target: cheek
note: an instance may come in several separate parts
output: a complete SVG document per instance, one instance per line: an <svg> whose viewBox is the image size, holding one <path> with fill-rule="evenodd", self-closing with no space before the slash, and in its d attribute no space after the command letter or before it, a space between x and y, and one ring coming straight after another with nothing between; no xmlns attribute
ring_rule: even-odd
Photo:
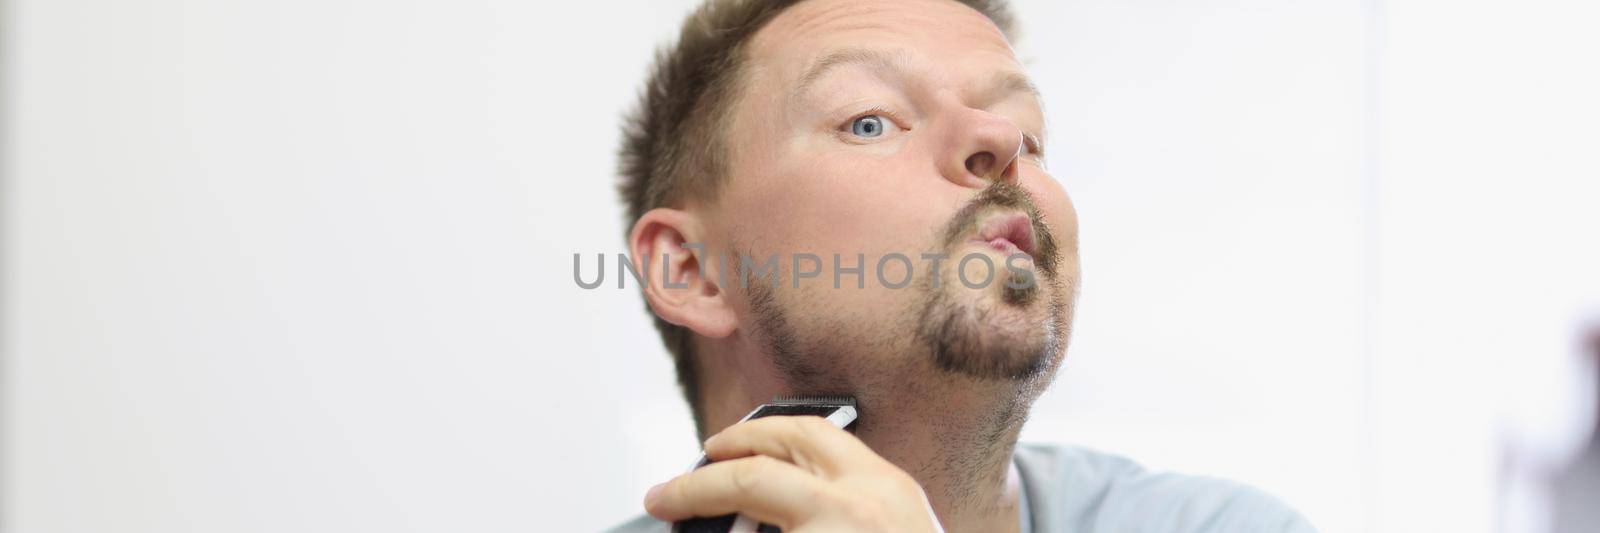
<svg viewBox="0 0 1600 533"><path fill-rule="evenodd" d="M916 274L924 267L920 254L933 246L933 238L961 202L958 188L946 185L926 164L910 157L900 158L858 153L824 151L818 155L770 165L741 187L737 219L729 218L718 221L743 246L764 254L780 254L780 268L786 272L781 298L801 316L828 317L828 336L865 341L882 337L887 317L899 317L919 291L890 288L880 283L876 267L885 255L899 252L911 261ZM793 288L794 254L816 254L820 266L804 265L807 272L820 267L820 273ZM882 279L893 285L907 278L902 262L886 260ZM834 253L844 269L861 267L860 273L840 273L838 289L834 289Z"/></svg>
<svg viewBox="0 0 1600 533"><path fill-rule="evenodd" d="M915 257L944 221L938 217L954 209L941 199L937 176L900 158L884 158L855 154L826 154L809 158L801 164L768 170L750 190L742 210L743 219L760 222L735 230L759 240L761 249L781 253L808 252L824 254L838 253L849 259L859 252L870 257L896 251Z"/></svg>
<svg viewBox="0 0 1600 533"><path fill-rule="evenodd" d="M1038 208L1044 216L1051 229L1062 252L1076 252L1077 244L1078 223L1075 209L1069 196L1060 182L1047 174L1040 172L1024 173L1020 182L1032 195Z"/></svg>

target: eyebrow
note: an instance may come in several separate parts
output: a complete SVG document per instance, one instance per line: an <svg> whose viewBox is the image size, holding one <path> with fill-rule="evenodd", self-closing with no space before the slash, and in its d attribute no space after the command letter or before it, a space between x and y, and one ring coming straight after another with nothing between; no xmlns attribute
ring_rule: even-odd
<svg viewBox="0 0 1600 533"><path fill-rule="evenodd" d="M1008 70L997 75L991 85L984 94L993 96L1011 93L1023 93L1041 100L1041 92L1028 76L1020 72Z"/></svg>
<svg viewBox="0 0 1600 533"><path fill-rule="evenodd" d="M906 54L859 48L848 48L831 52L812 64L800 78L792 92L792 96L800 96L809 91L812 86L831 71L843 66L855 64L868 64L888 70L905 71Z"/></svg>
<svg viewBox="0 0 1600 533"><path fill-rule="evenodd" d="M890 52L872 49L854 48L846 48L829 53L812 64L799 79L791 93L792 98L802 96L831 71L844 66L858 64L866 64L887 70L903 73L909 70L907 55L903 52ZM1040 91L1024 73L1012 70L1006 70L996 75L988 87L981 94L990 100L999 100L1001 96L1011 93L1023 93L1040 100Z"/></svg>

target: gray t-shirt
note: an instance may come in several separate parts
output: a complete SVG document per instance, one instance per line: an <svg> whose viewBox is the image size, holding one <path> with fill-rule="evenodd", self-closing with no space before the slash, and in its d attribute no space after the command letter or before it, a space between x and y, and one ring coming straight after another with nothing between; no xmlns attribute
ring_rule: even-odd
<svg viewBox="0 0 1600 533"><path fill-rule="evenodd" d="M1215 478L1150 472L1128 459L1075 446L1020 444L1012 457L1021 477L1020 533L1161 532L1165 533L1260 532L1285 533L1310 533L1315 531L1305 519L1287 505L1268 494L1240 484ZM611 533L658 533L670 531L671 525L643 516L614 528Z"/></svg>

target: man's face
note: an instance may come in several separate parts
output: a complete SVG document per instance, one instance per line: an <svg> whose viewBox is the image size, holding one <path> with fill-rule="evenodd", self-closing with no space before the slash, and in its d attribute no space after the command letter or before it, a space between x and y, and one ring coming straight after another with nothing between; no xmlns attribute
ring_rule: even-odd
<svg viewBox="0 0 1600 533"><path fill-rule="evenodd" d="M949 0L810 0L789 8L754 36L747 51L749 58L726 131L730 174L716 203L707 206L707 244L762 259L777 253L784 283L775 290L728 288L743 295L739 326L762 345L796 389L853 393L901 370L988 379L1020 379L1049 373L1064 351L1078 269L1075 213L1062 186L1044 170L1039 152L1044 126L1040 105L1003 34L984 15ZM895 253L909 257L913 282L900 289L886 287L878 275L879 259ZM821 257L821 275L793 286L796 253ZM1038 280L1034 289L1010 289L1006 283L1023 281L1007 269L1008 258L1020 251L1029 255L1008 263ZM906 261L885 261L881 279L896 284L907 277ZM845 273L835 289L834 253L843 268L864 267L860 273ZM945 254L936 277L927 254ZM955 272L964 263L965 280L982 287L969 288ZM990 262L963 260L968 254L983 254ZM804 259L802 271L816 268Z"/></svg>

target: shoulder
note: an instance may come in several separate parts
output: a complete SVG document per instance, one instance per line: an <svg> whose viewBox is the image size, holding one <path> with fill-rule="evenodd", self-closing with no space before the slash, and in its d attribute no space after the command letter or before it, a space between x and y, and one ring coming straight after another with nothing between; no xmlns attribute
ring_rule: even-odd
<svg viewBox="0 0 1600 533"><path fill-rule="evenodd" d="M1126 458L1075 446L1022 444L1016 448L1015 461L1021 475L1035 531L1230 532L1308 532L1315 531L1296 511L1267 493L1239 483L1209 477L1153 472Z"/></svg>
<svg viewBox="0 0 1600 533"><path fill-rule="evenodd" d="M607 530L607 533L666 533L670 531L670 525L647 515L642 515L619 525Z"/></svg>

